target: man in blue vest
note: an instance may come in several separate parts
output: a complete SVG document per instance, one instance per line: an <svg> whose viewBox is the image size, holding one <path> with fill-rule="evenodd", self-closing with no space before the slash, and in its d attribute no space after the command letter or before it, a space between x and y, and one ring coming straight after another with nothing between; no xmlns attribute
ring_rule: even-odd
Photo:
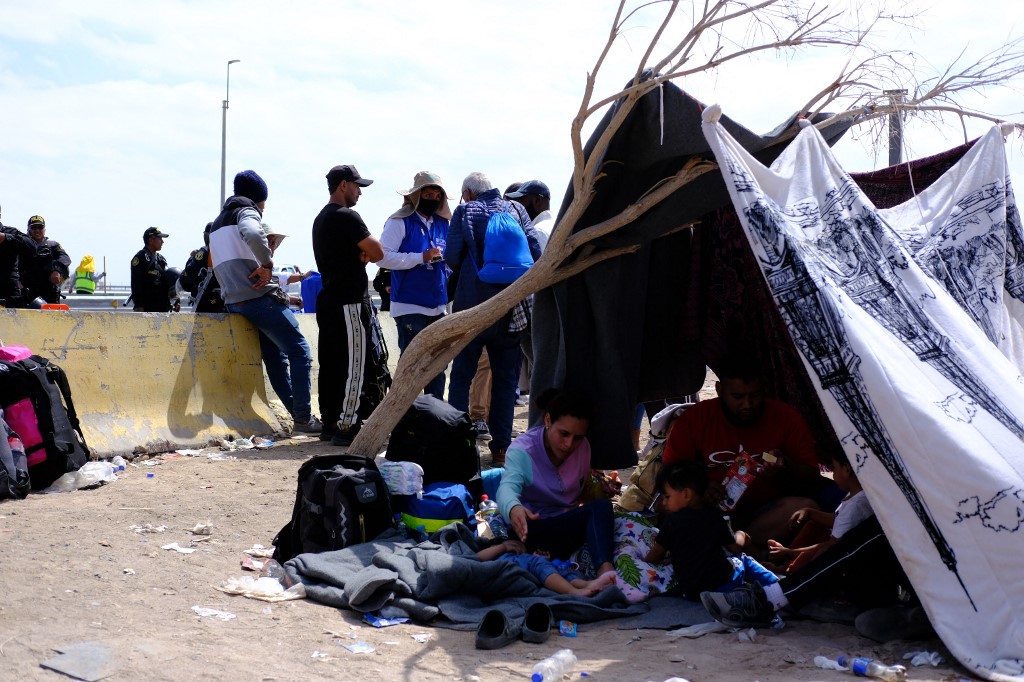
<svg viewBox="0 0 1024 682"><path fill-rule="evenodd" d="M415 335L446 314L448 269L443 259L451 214L448 204L448 196L438 175L427 171L421 171L415 175L412 189L398 192L404 196L403 206L386 221L380 241L384 252L384 257L377 265L391 270L391 315L396 322L399 348L403 354ZM440 400L444 399L445 377L443 372L428 383L424 391Z"/></svg>

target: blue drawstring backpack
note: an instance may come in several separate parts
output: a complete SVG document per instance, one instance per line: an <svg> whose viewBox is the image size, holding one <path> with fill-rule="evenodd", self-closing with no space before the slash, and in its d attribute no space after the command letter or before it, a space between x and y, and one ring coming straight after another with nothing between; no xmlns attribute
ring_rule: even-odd
<svg viewBox="0 0 1024 682"><path fill-rule="evenodd" d="M489 217L484 236L483 263L478 269L478 277L483 282L494 284L509 284L521 277L534 263L525 232L522 226L511 212L511 203L507 201L504 210L494 212Z"/></svg>

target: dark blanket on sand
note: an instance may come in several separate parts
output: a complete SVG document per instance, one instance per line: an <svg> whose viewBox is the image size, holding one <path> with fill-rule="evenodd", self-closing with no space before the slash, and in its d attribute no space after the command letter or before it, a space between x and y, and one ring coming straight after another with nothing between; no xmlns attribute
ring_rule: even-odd
<svg viewBox="0 0 1024 682"><path fill-rule="evenodd" d="M474 630L489 609L500 609L512 618L524 616L527 606L538 601L549 604L556 619L564 619L579 623L646 613L649 608L643 604L630 605L617 588L611 587L592 597L560 595L543 588L529 572L508 561L480 561L474 556L480 547L471 530L459 523L444 527L419 544L396 531L389 531L371 542L331 552L298 555L283 565L290 579L304 584L309 598L328 605L363 612L373 612L387 605L401 608L417 621L428 621L440 615L446 618L433 624L455 629Z"/></svg>

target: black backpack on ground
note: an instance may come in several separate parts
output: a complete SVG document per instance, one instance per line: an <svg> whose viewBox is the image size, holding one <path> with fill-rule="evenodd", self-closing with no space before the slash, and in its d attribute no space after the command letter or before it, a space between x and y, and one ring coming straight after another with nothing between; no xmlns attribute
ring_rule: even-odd
<svg viewBox="0 0 1024 682"><path fill-rule="evenodd" d="M20 440L3 418L3 411L0 407L0 500L7 499L21 499L27 496L30 488L30 481L26 457Z"/></svg>
<svg viewBox="0 0 1024 682"><path fill-rule="evenodd" d="M393 526L393 515L388 488L373 460L359 455L342 453L312 457L299 468L296 498L291 519L274 538L274 559L282 563L301 553L332 551L370 541Z"/></svg>
<svg viewBox="0 0 1024 682"><path fill-rule="evenodd" d="M447 403L427 394L417 397L391 433L385 456L390 461L409 461L420 465L424 471L424 484L439 482L464 483L477 496L471 481L480 475L480 456L477 444L477 433L467 413L458 410Z"/></svg>
<svg viewBox="0 0 1024 682"><path fill-rule="evenodd" d="M76 471L89 460L90 454L80 427L66 374L59 366L38 355L11 362L0 360L0 406L4 409L7 422L24 443L33 491L45 489L65 473Z"/></svg>

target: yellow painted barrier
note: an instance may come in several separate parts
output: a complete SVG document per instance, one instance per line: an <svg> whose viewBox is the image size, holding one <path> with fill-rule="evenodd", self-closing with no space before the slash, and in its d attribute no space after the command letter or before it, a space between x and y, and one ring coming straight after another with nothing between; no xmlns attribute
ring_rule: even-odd
<svg viewBox="0 0 1024 682"><path fill-rule="evenodd" d="M282 426L269 405L256 330L241 315L197 315L189 313L141 313L15 310L0 309L0 339L6 344L20 344L57 363L66 371L87 444L101 457L138 452L155 452L206 445L211 439L273 433ZM306 333L315 351L316 334Z"/></svg>

